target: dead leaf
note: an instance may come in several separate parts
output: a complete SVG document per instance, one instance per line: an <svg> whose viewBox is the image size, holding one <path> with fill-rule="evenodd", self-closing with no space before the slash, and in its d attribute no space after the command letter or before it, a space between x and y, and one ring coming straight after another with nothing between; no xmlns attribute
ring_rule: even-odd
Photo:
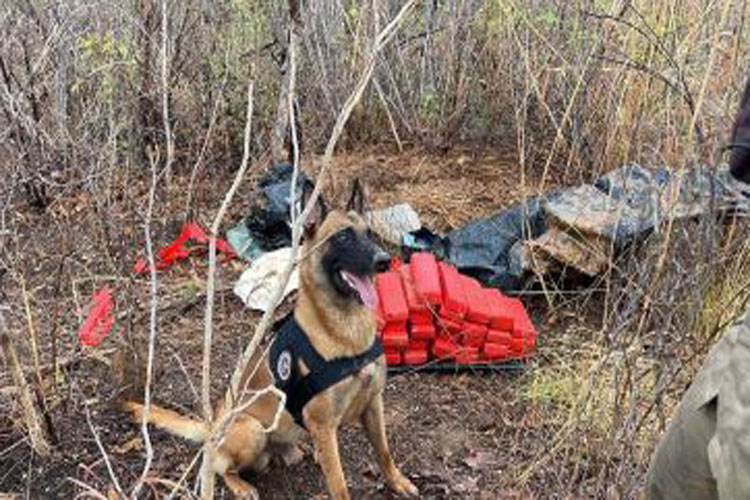
<svg viewBox="0 0 750 500"><path fill-rule="evenodd" d="M121 455L127 454L131 451L136 450L141 450L143 447L143 442L141 436L137 436L122 444L114 447L112 451L116 454Z"/></svg>

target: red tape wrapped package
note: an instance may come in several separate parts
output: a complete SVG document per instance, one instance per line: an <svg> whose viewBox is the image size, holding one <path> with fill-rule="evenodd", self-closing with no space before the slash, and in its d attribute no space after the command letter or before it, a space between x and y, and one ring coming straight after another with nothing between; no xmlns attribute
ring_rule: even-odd
<svg viewBox="0 0 750 500"><path fill-rule="evenodd" d="M392 267L392 271L376 275L376 287L379 298L377 317L378 332L383 344L388 365L422 365L431 361L452 362L458 365L498 363L530 356L536 349L536 331L520 300L506 296L496 289L482 287L478 281L461 273L454 267L444 262L438 262L432 254L422 252L413 254L409 264Z"/></svg>

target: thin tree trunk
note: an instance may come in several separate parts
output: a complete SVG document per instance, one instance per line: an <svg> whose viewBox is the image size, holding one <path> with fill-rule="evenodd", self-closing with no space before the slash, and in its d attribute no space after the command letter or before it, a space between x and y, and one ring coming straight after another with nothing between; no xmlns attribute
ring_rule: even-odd
<svg viewBox="0 0 750 500"><path fill-rule="evenodd" d="M290 55L294 52L298 53L298 45L302 30L302 24L300 12L300 2L296 0L289 0L289 23L287 33L288 46L283 68L283 78L277 102L275 123L272 131L270 149L273 163L291 162L292 157L291 144L287 147L288 132L291 118L288 100L290 81L292 77L289 62Z"/></svg>
<svg viewBox="0 0 750 500"><path fill-rule="evenodd" d="M33 449L39 456L47 456L52 452L37 408L20 364L14 342L11 334L8 329L1 309L0 311L0 347L3 353L5 361L17 390L24 416L24 421L27 427L29 438Z"/></svg>

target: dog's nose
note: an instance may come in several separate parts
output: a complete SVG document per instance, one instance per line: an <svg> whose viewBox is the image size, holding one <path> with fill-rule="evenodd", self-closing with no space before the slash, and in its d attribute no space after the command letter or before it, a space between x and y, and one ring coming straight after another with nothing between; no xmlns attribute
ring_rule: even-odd
<svg viewBox="0 0 750 500"><path fill-rule="evenodd" d="M379 273L383 272L388 271L390 264L390 256L385 252L380 250L375 253L374 259L374 267L376 272Z"/></svg>

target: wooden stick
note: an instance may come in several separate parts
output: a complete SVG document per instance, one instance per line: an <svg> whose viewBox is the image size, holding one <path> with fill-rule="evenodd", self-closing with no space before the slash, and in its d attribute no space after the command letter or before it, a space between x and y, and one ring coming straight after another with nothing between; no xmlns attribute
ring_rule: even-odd
<svg viewBox="0 0 750 500"><path fill-rule="evenodd" d="M17 352L11 335L7 328L2 310L0 308L0 344L8 367L17 390L23 411L32 447L37 454L41 456L47 456L52 452L39 417L39 414L24 375L23 370L18 360Z"/></svg>
<svg viewBox="0 0 750 500"><path fill-rule="evenodd" d="M222 204L212 224L209 243L209 265L206 292L206 306L204 324L204 340L201 393L204 418L210 425L213 421L210 392L210 376L211 350L213 339L212 323L215 286L216 254L216 238L222 220L231 202L234 195L242 181L249 164L250 154L250 140L252 125L254 83L252 79L248 86L246 123L244 137L244 149L242 161L230 189L226 193ZM213 499L215 477L210 467L215 449L210 439L204 445L204 454L201 469L201 498Z"/></svg>
<svg viewBox="0 0 750 500"><path fill-rule="evenodd" d="M151 389L153 374L153 365L155 354L157 331L158 287L156 265L150 227L155 199L156 186L158 181L157 169L158 161L157 155L153 153L150 158L152 177L146 219L144 223L145 243L150 273L151 295L149 341L144 401L144 409L142 413L141 428L146 456L143 470L139 479L133 489L132 497L136 499L146 479L153 460L153 450L148 429L148 423L151 406Z"/></svg>

